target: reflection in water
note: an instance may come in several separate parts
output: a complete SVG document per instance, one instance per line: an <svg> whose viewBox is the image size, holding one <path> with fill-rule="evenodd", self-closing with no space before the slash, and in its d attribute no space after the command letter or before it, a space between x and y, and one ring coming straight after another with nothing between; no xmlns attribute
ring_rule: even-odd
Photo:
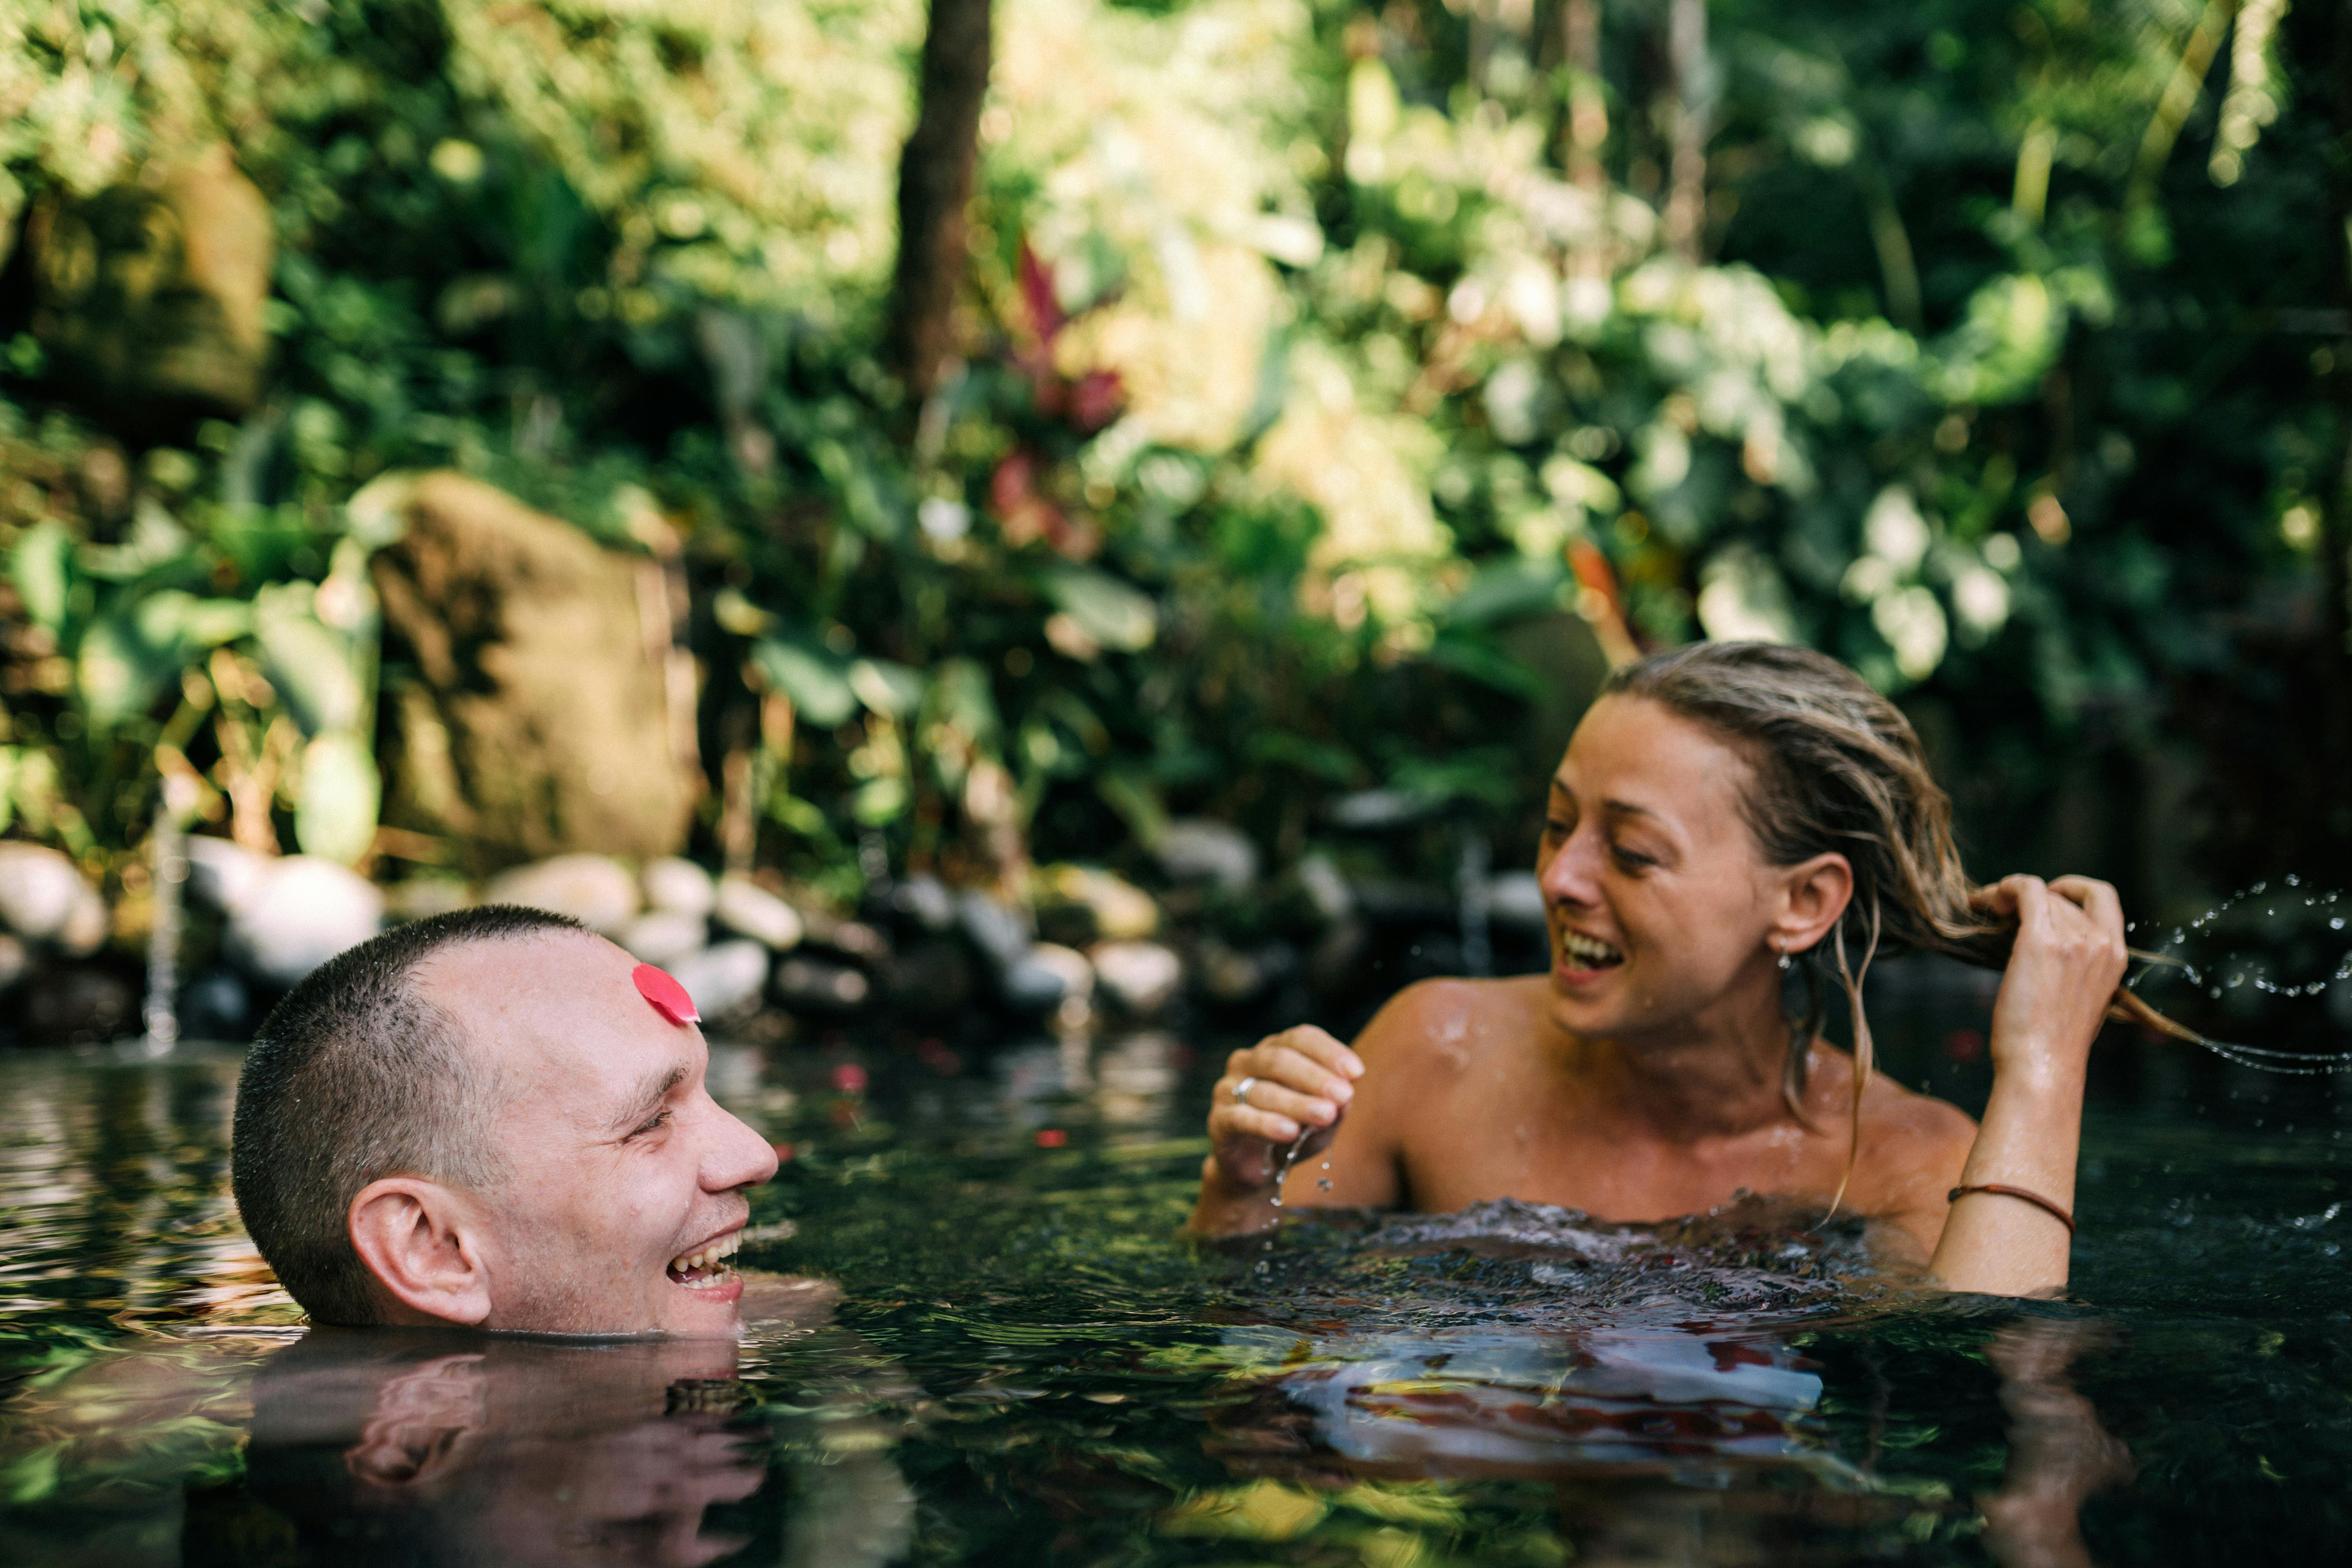
<svg viewBox="0 0 2352 1568"><path fill-rule="evenodd" d="M2341 1558L2352 1531L2336 1505L2352 1443L2342 1412L2347 1203L2338 1122L2284 1131L2284 1100L2231 1100L2233 1070L2200 1054L2098 1058L2195 1116L2105 1106L2088 1129L2076 1288L2101 1313L1923 1300L1872 1265L1861 1229L1752 1204L1677 1226L1618 1228L1524 1205L1444 1217L1327 1216L1234 1254L1197 1251L1178 1235L1203 1154L1196 1110L1217 1052L1149 1034L983 1050L929 1040L716 1052L716 1091L794 1156L755 1203L752 1264L841 1280L837 1325L757 1334L724 1364L689 1348L300 1334L227 1205L224 1155L236 1056L184 1049L158 1061L27 1054L0 1066L0 1563L310 1565L550 1560L787 1563L1292 1564L1292 1568L1880 1561L2063 1568L2095 1560L2164 1563ZM1932 1064L1889 1050L1890 1070L1918 1082Z"/></svg>

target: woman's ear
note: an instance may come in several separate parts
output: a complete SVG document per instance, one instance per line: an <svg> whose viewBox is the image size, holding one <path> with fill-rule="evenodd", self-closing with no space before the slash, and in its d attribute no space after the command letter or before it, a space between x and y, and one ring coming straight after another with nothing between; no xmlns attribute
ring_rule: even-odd
<svg viewBox="0 0 2352 1568"><path fill-rule="evenodd" d="M438 1184L414 1177L390 1177L370 1184L354 1197L346 1219L354 1251L387 1301L385 1322L412 1325L478 1325L490 1315L492 1298L478 1214L459 1194Z"/></svg>
<svg viewBox="0 0 2352 1568"><path fill-rule="evenodd" d="M1769 940L1780 952L1792 954L1809 951L1827 938L1850 904L1853 891L1853 876L1850 863L1843 854L1829 851L1781 871L1782 907L1769 933Z"/></svg>

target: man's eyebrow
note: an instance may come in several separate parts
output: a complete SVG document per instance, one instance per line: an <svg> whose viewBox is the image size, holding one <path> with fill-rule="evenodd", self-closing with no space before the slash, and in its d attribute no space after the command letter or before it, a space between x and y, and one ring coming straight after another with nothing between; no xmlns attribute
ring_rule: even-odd
<svg viewBox="0 0 2352 1568"><path fill-rule="evenodd" d="M689 1069L683 1064L674 1064L660 1072L648 1075L620 1113L609 1123L610 1131L625 1135L634 1131L656 1111L674 1089L687 1078Z"/></svg>

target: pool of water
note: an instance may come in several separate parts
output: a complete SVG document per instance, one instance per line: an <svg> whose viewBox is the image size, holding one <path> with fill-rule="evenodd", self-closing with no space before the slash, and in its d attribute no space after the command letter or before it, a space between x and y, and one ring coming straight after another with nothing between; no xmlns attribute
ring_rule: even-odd
<svg viewBox="0 0 2352 1568"><path fill-rule="evenodd" d="M2103 1047L2085 1148L2073 1300L2039 1305L1921 1297L1874 1274L1850 1230L1817 1234L1766 1204L1647 1232L1514 1205L1441 1219L1337 1215L1240 1246L1197 1247L1178 1236L1204 1150L1197 1121L1223 1042L1149 1034L962 1052L919 1039L716 1049L714 1089L792 1154L755 1203L753 1265L837 1281L837 1305L758 1330L741 1351L305 1333L238 1228L226 1192L233 1049L13 1054L0 1070L0 1563L608 1563L1531 1565L1617 1563L2337 1561L2352 1549L2351 1114L2331 1079L2266 1079L2180 1047L2128 1041ZM1881 1015L1894 1072L1967 1102L1983 1094L1980 1037L1961 1026L1983 996L1915 988Z"/></svg>

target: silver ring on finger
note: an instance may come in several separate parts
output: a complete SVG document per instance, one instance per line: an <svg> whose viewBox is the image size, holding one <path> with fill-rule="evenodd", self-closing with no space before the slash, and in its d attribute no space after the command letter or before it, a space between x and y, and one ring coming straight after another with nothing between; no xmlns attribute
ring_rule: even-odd
<svg viewBox="0 0 2352 1568"><path fill-rule="evenodd" d="M1251 1089L1258 1081L1257 1077L1246 1077L1233 1088L1233 1098L1237 1104L1249 1105L1248 1096Z"/></svg>

